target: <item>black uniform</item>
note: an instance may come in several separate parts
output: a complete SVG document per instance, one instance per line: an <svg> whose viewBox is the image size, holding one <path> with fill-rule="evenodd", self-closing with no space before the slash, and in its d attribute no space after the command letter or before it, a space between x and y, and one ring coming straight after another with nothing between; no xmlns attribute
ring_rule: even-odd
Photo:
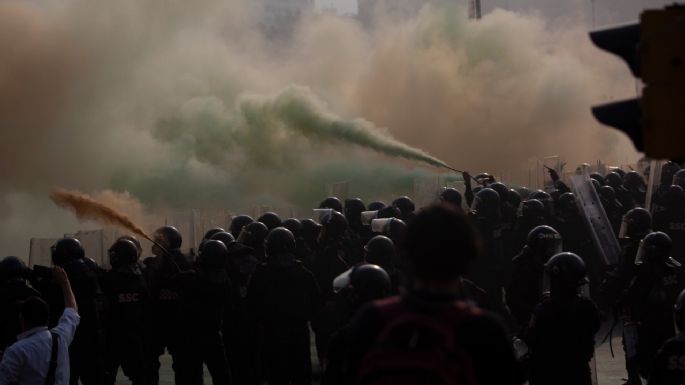
<svg viewBox="0 0 685 385"><path fill-rule="evenodd" d="M636 357L638 370L643 377L647 377L652 365L652 361L661 345L667 340L675 335L672 313L672 305L678 295L678 269L664 265L650 267L646 264L640 266L639 271L631 283L622 301L629 310L630 318L637 326L637 346Z"/></svg>
<svg viewBox="0 0 685 385"><path fill-rule="evenodd" d="M183 271L190 269L190 263L186 256L179 249L169 250L173 257L173 261L167 256L148 257L145 261L150 290L150 355L152 373L150 377L150 384L159 384L159 371L160 365L159 358L167 348L172 357L175 372L176 358L178 351L178 332L179 294L177 288L171 286L171 277L179 273L179 269Z"/></svg>
<svg viewBox="0 0 685 385"><path fill-rule="evenodd" d="M653 214L653 225L654 231L661 231L669 235L673 243L672 256L683 265L685 262L685 208L668 208L670 209L658 212ZM681 289L685 288L685 269L681 269L680 282L680 287Z"/></svg>
<svg viewBox="0 0 685 385"><path fill-rule="evenodd" d="M680 385L685 384L685 332L681 332L679 336L673 338L667 341L660 350L655 357L653 367L649 377L648 385Z"/></svg>
<svg viewBox="0 0 685 385"><path fill-rule="evenodd" d="M202 385L202 379L203 363L207 366L214 385L224 385L232 383L222 335L223 321L229 315L231 285L227 274L223 268L218 270L200 268L180 273L171 280L171 287L180 293L178 334L179 350L177 354L176 371L179 384Z"/></svg>
<svg viewBox="0 0 685 385"><path fill-rule="evenodd" d="M510 283L506 292L506 302L516 323L517 332L523 331L528 325L533 312L542 299L544 271L544 266L542 261L528 248L524 248L513 260L513 269Z"/></svg>
<svg viewBox="0 0 685 385"><path fill-rule="evenodd" d="M281 384L310 384L312 370L310 352L310 339L308 323L319 309L321 302L321 294L314 276L300 262L294 260L279 262L270 261L258 269L250 283L247 299L249 306L257 316L258 324L260 328L260 347L267 381L270 385Z"/></svg>
<svg viewBox="0 0 685 385"><path fill-rule="evenodd" d="M150 374L146 340L148 327L149 294L147 285L140 266L134 263L118 267L107 272L103 280L103 289L108 300L109 308L109 315L107 325L106 384L115 384L117 372L120 367L133 384L147 384L147 378Z"/></svg>
<svg viewBox="0 0 685 385"><path fill-rule="evenodd" d="M347 238L340 237L338 238L324 238L320 240L313 265L312 271L321 290L324 305L313 321L312 327L315 332L317 352L321 361L325 358L328 343L333 334L344 325L348 310L342 300L334 294L332 286L333 280L338 276L354 265L355 258Z"/></svg>
<svg viewBox="0 0 685 385"><path fill-rule="evenodd" d="M253 249L236 242L228 246L228 256L226 270L232 283L230 315L224 321L224 341L231 370L232 379L235 384L254 384L260 381L261 375L257 347L255 343L257 336L254 316L247 307L246 301L248 288L259 263Z"/></svg>
<svg viewBox="0 0 685 385"><path fill-rule="evenodd" d="M571 385L588 385L592 384L589 363L594 354L594 336L599 329L600 324L598 311L592 301L584 297L576 296L570 299L564 300L548 297L543 300L534 312L532 321L525 338L530 350L530 385L566 384Z"/></svg>

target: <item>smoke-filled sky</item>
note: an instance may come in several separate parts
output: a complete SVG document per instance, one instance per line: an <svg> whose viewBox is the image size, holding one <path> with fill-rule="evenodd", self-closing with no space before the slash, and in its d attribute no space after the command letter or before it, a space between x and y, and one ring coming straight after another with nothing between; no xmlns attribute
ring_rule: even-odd
<svg viewBox="0 0 685 385"><path fill-rule="evenodd" d="M480 22L466 21L465 10L453 1L435 0L415 18L400 23L379 17L374 31L364 30L354 19L312 14L305 17L289 37L265 38L259 1L253 0L121 0L0 1L0 121L2 162L0 166L0 254L26 255L29 237L55 236L79 228L71 214L53 207L47 195L54 185L97 194L105 199L134 201L152 211L201 207L241 208L256 204L309 207L325 195L325 184L350 179L352 192L368 199L394 192L408 192L416 176L444 175L444 170L428 165L440 159L457 168L515 175L525 175L531 159L558 154L570 163L603 159L611 163L633 162L637 157L626 138L594 123L589 112L590 105L634 94L634 83L621 62L595 49L588 40L585 22L549 22L540 14L493 9Z"/></svg>

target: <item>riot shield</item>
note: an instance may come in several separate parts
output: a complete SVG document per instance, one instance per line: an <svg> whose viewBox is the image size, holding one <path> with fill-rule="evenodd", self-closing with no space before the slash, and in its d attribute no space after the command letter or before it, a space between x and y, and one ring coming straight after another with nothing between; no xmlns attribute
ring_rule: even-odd
<svg viewBox="0 0 685 385"><path fill-rule="evenodd" d="M655 207L652 203L654 193L658 190L661 182L661 178L662 168L665 163L665 161L650 160L650 164L649 169L648 182L645 203L645 209L653 213Z"/></svg>
<svg viewBox="0 0 685 385"><path fill-rule="evenodd" d="M590 178L586 175L572 175L570 179L571 188L576 196L576 202L578 206L592 237L595 246L605 265L614 265L618 263L620 252L620 246L597 193L592 184Z"/></svg>

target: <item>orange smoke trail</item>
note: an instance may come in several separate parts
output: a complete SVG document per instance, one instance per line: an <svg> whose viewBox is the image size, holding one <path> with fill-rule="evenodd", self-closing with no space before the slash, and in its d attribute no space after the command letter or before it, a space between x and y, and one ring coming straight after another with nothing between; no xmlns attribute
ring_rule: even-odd
<svg viewBox="0 0 685 385"><path fill-rule="evenodd" d="M57 205L70 210L74 212L79 220L90 220L98 222L104 225L114 225L125 229L148 240L152 241L151 237L146 234L142 229L126 216L87 195L77 191L71 191L60 188L56 188L51 191L50 196L51 200Z"/></svg>

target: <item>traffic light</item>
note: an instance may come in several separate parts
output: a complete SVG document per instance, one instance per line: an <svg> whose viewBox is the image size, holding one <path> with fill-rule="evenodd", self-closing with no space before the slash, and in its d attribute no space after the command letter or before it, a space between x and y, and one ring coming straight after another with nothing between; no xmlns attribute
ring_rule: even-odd
<svg viewBox="0 0 685 385"><path fill-rule="evenodd" d="M614 127L628 135L638 151L642 151L651 158L685 159L685 6L675 5L658 10L647 10L641 13L640 23L629 24L590 32L590 37L595 45L622 58L627 64L634 76L641 78L643 82L642 97L592 107L593 114L600 123Z"/></svg>

